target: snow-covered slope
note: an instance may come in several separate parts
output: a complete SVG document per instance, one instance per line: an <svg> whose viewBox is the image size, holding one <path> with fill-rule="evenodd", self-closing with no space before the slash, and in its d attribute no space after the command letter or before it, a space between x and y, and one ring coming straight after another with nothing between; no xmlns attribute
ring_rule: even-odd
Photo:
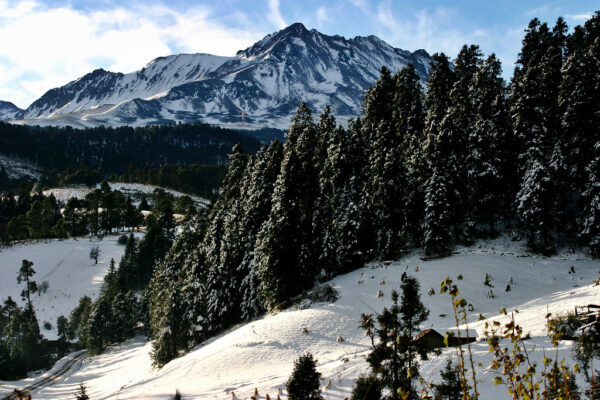
<svg viewBox="0 0 600 400"><path fill-rule="evenodd" d="M111 258L118 264L124 252L124 246L116 244L118 236L108 236L100 241L86 238L62 240L50 240L18 244L11 247L0 247L0 300L2 301L10 295L19 305L24 306L20 294L23 287L17 284L17 277L23 258L33 262L33 269L37 272L32 278L39 284L47 280L49 286L46 293L33 294L32 300L40 326L41 332L48 339L57 339L56 322L57 317L61 315L67 316L78 303L80 297L87 295L93 299L97 297L105 275L108 270ZM89 256L92 246L99 246L100 254L97 265ZM53 325L51 330L45 330L42 326L44 322L49 322Z"/></svg>
<svg viewBox="0 0 600 400"><path fill-rule="evenodd" d="M140 337L112 348L101 355L89 358L53 385L34 392L35 399L70 399L80 382L84 382L92 399L168 399L178 388L186 399L231 399L233 391L238 399L249 399L257 387L260 400L267 394L274 400L281 388L285 399L285 383L293 367L293 360L306 351L312 352L318 361L318 369L323 375L324 399L342 399L349 397L354 380L368 368L364 358L369 349L369 340L358 327L361 313L379 311L390 304L390 291L399 288L402 273L406 272L417 277L421 283L421 297L432 313L422 328L433 327L440 332L453 327L452 311L449 298L439 295L439 283L447 276L464 275L464 280L459 283L462 294L475 307L470 316L473 322L479 313L491 319L501 318L496 311L505 306L533 337L526 344L539 346L530 356L538 361L542 356L542 348L548 349L552 346L545 334L545 314L572 311L574 306L599 302L600 286L594 286L592 281L600 277L600 264L580 254L568 254L547 258L528 255L519 243L499 239L474 248L463 248L449 258L424 261L414 254L386 266L376 263L334 279L331 283L339 292L341 298L333 304L316 303L307 308L293 308L238 326L157 370L152 369L148 353L152 346ZM495 375L488 369L489 357L486 344L480 339L473 346L475 362L481 362L483 367L478 369L479 389L483 400L509 399L504 388L494 386L492 380ZM439 371L454 351L447 348L442 354L421 363L421 372L426 380L439 380ZM566 357L571 362L571 341L562 341L559 348L559 357ZM490 288L483 285L486 272L494 278L493 298L488 297ZM0 390L9 391L16 385L27 385L31 380L1 385ZM470 324L481 336L483 324L479 322ZM511 277L514 282L510 291L504 291L506 283ZM582 376L578 376L579 386L585 386ZM436 295L428 296L429 288L434 288ZM376 296L380 290L384 293L383 297ZM572 265L576 273L569 272Z"/></svg>
<svg viewBox="0 0 600 400"><path fill-rule="evenodd" d="M4 169L4 170L10 178L18 179L23 178L39 178L42 172L41 168L28 161L23 161L15 158L0 154L0 169Z"/></svg>
<svg viewBox="0 0 600 400"><path fill-rule="evenodd" d="M171 194L176 198L187 196L191 198L198 207L204 207L208 205L210 201L204 198L187 194L174 190L152 185L134 183L114 182L109 182L110 189L120 191L126 196L131 196L136 203L143 196L151 196L155 189L161 189ZM45 196L54 195L56 199L65 203L72 197L82 199L94 189L83 186L74 186L72 187L53 188L42 191ZM100 188L98 184L96 188Z"/></svg>
<svg viewBox="0 0 600 400"><path fill-rule="evenodd" d="M85 110L93 110L104 105L117 105L129 100L138 99L150 99L155 96L159 96L175 86L201 79L230 58L204 54L180 54L155 59L141 70L127 74L109 72L102 69L98 69L62 87L50 90L26 109L20 117L26 119L43 119L58 115L69 114Z"/></svg>
<svg viewBox="0 0 600 400"><path fill-rule="evenodd" d="M138 125L164 123L175 121L191 122L199 120L220 125L250 128L266 126L285 128L299 103L304 102L320 112L327 103L331 105L334 114L343 120L359 114L363 92L376 81L381 67L385 65L394 72L412 63L423 80L427 79L430 56L422 49L413 53L395 48L374 36L346 39L340 36L327 36L313 29L309 31L299 22L263 39L232 57L219 57L202 54L173 56L156 59L142 70L125 75L100 69L66 85L49 91L17 117L20 123L51 125L95 126L100 125Z"/></svg>
<svg viewBox="0 0 600 400"><path fill-rule="evenodd" d="M0 101L0 120L11 120L17 118L21 114L23 110L22 110L15 105L13 103L4 101Z"/></svg>

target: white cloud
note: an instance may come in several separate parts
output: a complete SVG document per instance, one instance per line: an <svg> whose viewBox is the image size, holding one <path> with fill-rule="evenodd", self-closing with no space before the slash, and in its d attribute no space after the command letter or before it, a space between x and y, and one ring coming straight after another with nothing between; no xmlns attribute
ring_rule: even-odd
<svg viewBox="0 0 600 400"><path fill-rule="evenodd" d="M476 43L487 36L487 32L483 29L474 27L469 30L462 30L459 16L455 10L439 7L432 10L425 9L399 16L394 14L391 2L387 0L380 3L376 11L375 17L381 28L380 34L382 38L400 48L414 50L422 48L434 52L444 51L450 56L456 55L464 43Z"/></svg>
<svg viewBox="0 0 600 400"><path fill-rule="evenodd" d="M322 6L317 9L316 14L317 25L321 28L327 23L332 21L332 19L329 15L329 13L326 8Z"/></svg>
<svg viewBox="0 0 600 400"><path fill-rule="evenodd" d="M287 24L283 18L281 13L279 9L279 0L269 0L268 4L269 8L269 14L268 16L270 21L279 29L286 28Z"/></svg>
<svg viewBox="0 0 600 400"><path fill-rule="evenodd" d="M568 14L567 13L566 18L569 19L576 21L580 21L582 22L592 18L592 14L590 13L584 13L582 14Z"/></svg>
<svg viewBox="0 0 600 400"><path fill-rule="evenodd" d="M451 58L455 57L464 44L478 44L486 56L494 52L503 64L504 75L507 79L512 73L516 57L519 51L523 32L522 26L516 29L480 26L470 23L457 9L447 7L425 8L416 10L404 9L400 15L391 0L383 0L371 9L359 0L351 0L353 5L357 7L375 28L374 33L387 42L396 47L412 51L419 49L424 49L431 53L438 52L443 52Z"/></svg>
<svg viewBox="0 0 600 400"><path fill-rule="evenodd" d="M262 35L254 32L225 28L214 22L207 8L197 8L181 13L161 5L141 6L137 9L116 8L102 11L84 12L64 7L46 7L35 1L19 2L12 7L8 2L0 0L0 93L0 99L14 102L21 107L25 107L49 89L62 85L99 67L121 72L130 72L142 67L154 58L178 52L203 52L220 55L234 55L236 51L254 43Z"/></svg>

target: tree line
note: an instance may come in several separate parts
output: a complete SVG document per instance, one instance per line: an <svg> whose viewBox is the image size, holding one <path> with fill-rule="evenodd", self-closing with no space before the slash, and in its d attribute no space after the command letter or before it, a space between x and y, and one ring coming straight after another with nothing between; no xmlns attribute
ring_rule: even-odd
<svg viewBox="0 0 600 400"><path fill-rule="evenodd" d="M228 153L234 144L240 142L249 151L256 151L260 145L257 140L234 131L205 124L180 124L138 127L102 127L81 129L53 127L23 126L0 122L0 147L4 155L32 162L49 171L55 168L62 171L84 165L92 169L102 169L106 174L121 173L126 170L130 163L147 166L158 167L170 164L217 164L226 162Z"/></svg>
<svg viewBox="0 0 600 400"><path fill-rule="evenodd" d="M347 130L337 125L328 107L315 123L310 109L300 104L283 144L277 140L250 156L236 145L218 198L206 215L191 219L162 262L156 266L149 288L149 311L153 344L152 360L159 366L232 324L281 307L319 280L352 270L367 260L396 258L412 248L422 248L427 257L447 255L456 244L470 244L478 238L494 237L502 232L525 240L532 251L551 255L558 246L587 245L593 257L600 255L600 184L597 165L600 159L600 68L600 16L599 12L569 35L564 20L560 17L553 28L533 18L526 30L513 78L508 86L502 79L500 62L494 54L484 57L477 45L463 46L452 67L446 54L434 54L425 91L412 65L394 74L382 67L380 79L365 93L362 116L351 121Z"/></svg>
<svg viewBox="0 0 600 400"><path fill-rule="evenodd" d="M73 198L69 199L61 212L61 205L52 194L46 196L39 193L31 195L27 185L21 185L16 195L9 194L0 198L0 238L4 242L8 243L12 241L30 239L79 237L87 235L96 236L101 236L126 229L134 229L142 225L144 220L141 211L150 208L146 200L136 207L131 197L126 197L119 191L112 191L105 181L100 189L96 189L87 194L84 199Z"/></svg>

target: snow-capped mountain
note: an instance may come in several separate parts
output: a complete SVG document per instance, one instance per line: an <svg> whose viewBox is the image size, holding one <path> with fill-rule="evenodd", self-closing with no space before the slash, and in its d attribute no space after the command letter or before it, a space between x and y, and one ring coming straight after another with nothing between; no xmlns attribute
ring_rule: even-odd
<svg viewBox="0 0 600 400"><path fill-rule="evenodd" d="M24 111L12 103L10 102L4 101L0 101L0 120L10 120L16 118Z"/></svg>
<svg viewBox="0 0 600 400"><path fill-rule="evenodd" d="M411 52L395 48L374 36L346 39L340 36L327 36L313 29L309 31L299 22L263 39L232 57L220 57L203 54L184 54L155 59L140 71L128 74L114 73L100 69L66 85L49 91L16 117L24 123L51 125L95 126L100 125L142 125L178 121L187 122L200 121L228 126L261 127L286 127L298 104L303 101L319 112L327 104L331 105L334 114L342 119L359 115L363 92L377 80L381 66L385 65L394 72L412 63L423 80L427 79L429 56L423 49Z"/></svg>

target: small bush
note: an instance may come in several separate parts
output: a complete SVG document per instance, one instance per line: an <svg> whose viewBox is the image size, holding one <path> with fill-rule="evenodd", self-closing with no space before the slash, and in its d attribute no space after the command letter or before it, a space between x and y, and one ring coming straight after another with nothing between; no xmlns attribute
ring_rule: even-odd
<svg viewBox="0 0 600 400"><path fill-rule="evenodd" d="M46 293L49 287L49 282L47 281L43 281L40 285L38 289L38 293Z"/></svg>
<svg viewBox="0 0 600 400"><path fill-rule="evenodd" d="M382 397L382 387L380 382L376 376L370 375L360 375L356 381L356 385L352 392L351 399L354 400L380 400Z"/></svg>
<svg viewBox="0 0 600 400"><path fill-rule="evenodd" d="M183 398L179 390L177 388L175 393L171 398L171 400L182 400Z"/></svg>
<svg viewBox="0 0 600 400"><path fill-rule="evenodd" d="M308 297L311 301L316 302L326 302L333 303L339 299L339 294L337 290L330 284L326 284L318 287L313 290L309 292Z"/></svg>
<svg viewBox="0 0 600 400"><path fill-rule="evenodd" d="M574 339L578 328L583 326L583 322L576 317L574 313L568 313L566 314L560 314L555 317L550 319L550 323L554 326L555 332L561 334L561 339Z"/></svg>
<svg viewBox="0 0 600 400"><path fill-rule="evenodd" d="M118 238L117 243L120 245L126 245L128 240L128 236L126 235L122 235Z"/></svg>
<svg viewBox="0 0 600 400"><path fill-rule="evenodd" d="M52 328L52 324L50 322L46 321L43 324L43 328L46 330L51 330Z"/></svg>

